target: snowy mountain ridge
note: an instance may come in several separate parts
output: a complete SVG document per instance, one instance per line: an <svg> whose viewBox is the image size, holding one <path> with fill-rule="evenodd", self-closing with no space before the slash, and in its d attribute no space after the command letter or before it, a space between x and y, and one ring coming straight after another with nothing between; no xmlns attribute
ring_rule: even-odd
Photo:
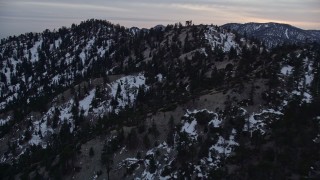
<svg viewBox="0 0 320 180"><path fill-rule="evenodd" d="M311 42L320 42L320 30L305 30L292 26L288 24L274 23L273 22L267 23L257 23L251 22L253 23L238 24L240 23L229 23L222 26L223 28L230 29L248 37L253 37L258 39L264 43L268 47L274 47L277 45L285 43L291 44Z"/></svg>

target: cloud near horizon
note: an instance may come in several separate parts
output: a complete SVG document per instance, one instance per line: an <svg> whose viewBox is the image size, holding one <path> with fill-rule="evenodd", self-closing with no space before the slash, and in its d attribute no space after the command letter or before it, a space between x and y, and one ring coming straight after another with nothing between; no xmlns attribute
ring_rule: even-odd
<svg viewBox="0 0 320 180"><path fill-rule="evenodd" d="M320 0L268 0L264 1L254 0L227 0L223 1L213 0L202 0L198 1L188 0L175 0L171 1L167 0L158 1L152 0L120 0L116 1L106 0L93 0L89 2L84 0L58 0L54 1L46 0L2 0L0 3L0 39L12 35L16 35L28 32L41 32L45 29L57 29L62 26L71 26L72 23L79 23L84 20L94 18L99 19L103 19L129 27L133 26L149 28L159 24L164 24L164 25L187 20L192 20L196 24L215 24L220 25L232 22L242 23L251 22L277 22L290 24L305 29L320 29Z"/></svg>

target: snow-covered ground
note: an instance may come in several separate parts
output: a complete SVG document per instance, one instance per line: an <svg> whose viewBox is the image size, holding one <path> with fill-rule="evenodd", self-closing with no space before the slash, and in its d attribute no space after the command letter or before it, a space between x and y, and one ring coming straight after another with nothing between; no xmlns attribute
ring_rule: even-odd
<svg viewBox="0 0 320 180"><path fill-rule="evenodd" d="M189 121L185 121L184 120L183 125L181 129L181 132L186 132L191 137L194 139L196 139L198 135L196 129L197 123L197 119L193 116L198 113L204 113L202 112L208 113L213 115L213 119L208 122L208 125L210 125L214 127L219 127L222 121L217 114L213 112L206 109L201 109L203 110L195 110L191 111L187 110L186 115L185 113L184 117L189 119Z"/></svg>
<svg viewBox="0 0 320 180"><path fill-rule="evenodd" d="M30 140L29 139L29 144L34 145L40 145L44 148L46 148L47 145L45 141L43 141L43 137L47 137L47 135L49 135L53 133L53 129L47 125L47 122L42 120L36 120L32 122L33 126L32 125L33 131L32 136ZM33 117L30 118L33 119Z"/></svg>
<svg viewBox="0 0 320 180"><path fill-rule="evenodd" d="M38 61L39 60L38 49L39 48L41 47L43 40L38 40L40 41L35 42L34 46L30 49L31 57L31 59L29 59L32 63L33 61L33 63ZM24 56L28 56L28 54L27 54Z"/></svg>
<svg viewBox="0 0 320 180"><path fill-rule="evenodd" d="M293 67L288 65L287 66L283 66L281 70L281 73L284 75L290 75L292 72Z"/></svg>
<svg viewBox="0 0 320 180"><path fill-rule="evenodd" d="M137 75L131 75L121 78L113 83L112 82L109 86L111 90L111 93L110 93L113 98L116 98L117 93L119 85L120 85L121 90L119 95L117 98L119 105L118 104L119 109L115 109L118 111L122 108L123 108L127 105L129 105L135 101L137 96L139 87L144 86L145 86L145 90L149 88L145 85L145 81L146 79L142 73L141 73Z"/></svg>
<svg viewBox="0 0 320 180"><path fill-rule="evenodd" d="M79 101L79 106L80 110L84 110L84 115L87 116L90 108L90 106L95 95L96 89L94 89L90 91L88 96L87 96L83 99Z"/></svg>
<svg viewBox="0 0 320 180"><path fill-rule="evenodd" d="M149 88L145 83L146 78L145 78L143 73L140 73L136 75L129 75L121 78L107 85L106 91L107 91L110 97L109 100L103 101L102 103L98 105L98 107L93 109L94 114L98 115L102 115L107 112L115 111L115 113L119 113L120 110L125 108L127 106L131 106L136 100L138 94L139 88L140 87L144 87L145 91ZM111 105L111 100L114 99L118 102L118 104L114 109Z"/></svg>
<svg viewBox="0 0 320 180"><path fill-rule="evenodd" d="M72 116L71 111L72 107L74 103L74 100L72 99L70 100L66 103L60 106L59 111L60 109L60 115L59 117L62 123L62 121L67 121L72 122L71 119Z"/></svg>
<svg viewBox="0 0 320 180"><path fill-rule="evenodd" d="M305 71L303 75L299 80L298 83L297 81L298 86L296 89L288 93L292 96L290 98L294 97L295 96L302 97L302 102L309 103L311 103L313 98L312 97L310 90L311 84L314 78L313 66L313 62L307 57L304 59L303 60L303 68ZM286 76L284 77L289 77L293 75L292 73L295 71L294 67L293 67L289 65L283 65L281 69L280 73ZM298 53L297 58L298 58L302 55ZM284 101L288 101L288 98L287 100Z"/></svg>
<svg viewBox="0 0 320 180"><path fill-rule="evenodd" d="M235 138L238 132L234 129L232 129L231 133L227 139L224 138L218 131L215 133L218 137L217 142L210 147L208 157L203 158L201 161L201 165L203 165L207 167L208 168L215 168L219 167L219 163L221 162L221 158L226 158L230 156L232 154L234 147L240 145L236 142ZM191 138L196 137L198 136L196 128L197 123L197 119L195 118L197 113L207 113L213 115L207 123L208 126L212 126L216 128L221 128L223 120L215 113L206 109L202 109L204 110L200 110L188 111L184 116L186 119L187 117L189 121L184 121L181 130L181 132L187 132L188 134ZM202 172L199 167L198 170L198 177L206 177L206 175L202 173Z"/></svg>
<svg viewBox="0 0 320 180"><path fill-rule="evenodd" d="M219 163L221 162L221 158L225 158L229 157L232 153L235 146L239 146L239 144L235 141L235 137L237 133L235 129L232 129L232 131L229 137L229 139L225 139L221 136L219 136L219 138L217 142L209 148L209 154L207 159L206 159L210 164L211 166L215 167L219 167Z"/></svg>
<svg viewBox="0 0 320 180"><path fill-rule="evenodd" d="M186 121L182 127L181 132L185 132L192 136L196 136L197 135L195 126L197 125L197 122L194 118L191 123L187 122Z"/></svg>
<svg viewBox="0 0 320 180"><path fill-rule="evenodd" d="M237 133L235 129L232 129L231 135L230 135L228 140L225 139L221 136L219 136L219 138L218 142L211 147L210 150L214 150L218 152L220 154L224 154L225 156L229 156L231 154L232 150L232 146L236 146L240 145L236 142L235 141L235 137L236 133Z"/></svg>
<svg viewBox="0 0 320 180"><path fill-rule="evenodd" d="M307 71L305 73L305 82L307 86L310 86L314 78L313 68L312 67L313 63L308 59L310 58L306 58L304 61L305 68Z"/></svg>
<svg viewBox="0 0 320 180"><path fill-rule="evenodd" d="M232 33L222 32L218 32L215 27L211 26L210 25L205 33L205 38L208 42L209 44L212 48L213 51L216 46L220 46L224 52L226 52L230 51L231 47L235 48L236 49L239 47L237 43L234 41L235 37L236 36Z"/></svg>
<svg viewBox="0 0 320 180"><path fill-rule="evenodd" d="M271 118L269 117L273 117L272 120L276 120L278 116L282 116L284 114L279 111L275 111L274 109L265 109L267 110L263 110L259 113L252 113L246 121L246 125L245 125L243 130L251 132L258 131L262 134L264 134L266 131L266 117Z"/></svg>
<svg viewBox="0 0 320 180"><path fill-rule="evenodd" d="M3 119L1 117L0 120L0 126L2 126L9 122L11 120L11 116L7 116L7 117Z"/></svg>
<svg viewBox="0 0 320 180"><path fill-rule="evenodd" d="M126 106L131 105L135 102L139 87L144 86L147 91L148 87L145 84L145 76L141 73L137 75L131 75L123 77L107 85L107 90L109 99L99 106L91 111L90 110L92 107L92 101L95 97L96 89L92 89L83 99L79 101L79 112L84 111L84 117L88 116L90 112L93 116L99 116L110 111L115 110L115 112L118 112ZM74 128L74 123L71 110L75 103L73 99L71 99L66 102L60 105L55 105L48 110L39 120L32 118L33 126L33 132L31 140L30 139L29 144L38 145L40 144L44 147L46 147L46 142L42 139L48 134L54 133L54 130L49 126L47 126L47 121L53 118L55 109L59 110L60 114L59 117L60 121L59 124L65 121L71 125L71 132ZM117 98L118 106L113 110L111 104L111 98ZM6 123L10 120L10 116L6 119L0 119L0 125ZM117 94L118 89L119 85L121 89L120 93Z"/></svg>

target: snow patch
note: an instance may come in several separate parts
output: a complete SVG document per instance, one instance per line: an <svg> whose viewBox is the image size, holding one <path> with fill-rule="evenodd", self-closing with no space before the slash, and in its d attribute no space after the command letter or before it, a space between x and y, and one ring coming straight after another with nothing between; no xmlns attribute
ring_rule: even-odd
<svg viewBox="0 0 320 180"><path fill-rule="evenodd" d="M44 137L46 137L52 133L53 133L53 129L52 128L47 126L47 122L41 119L37 120L32 122L33 126L33 132L32 137L29 141L29 144L32 145L40 145L44 148L46 148L47 144L48 143L44 142ZM33 119L33 117L30 118Z"/></svg>
<svg viewBox="0 0 320 180"><path fill-rule="evenodd" d="M288 40L289 38L288 33L288 29L286 29L285 34L287 38Z"/></svg>
<svg viewBox="0 0 320 180"><path fill-rule="evenodd" d="M82 61L83 64L85 64L86 56L85 52L82 51L79 55L79 57Z"/></svg>
<svg viewBox="0 0 320 180"><path fill-rule="evenodd" d="M74 125L73 121L72 116L71 110L74 103L74 100L72 99L65 104L61 106L60 106L59 110L60 108L60 114L59 118L61 121L61 122L65 121L71 124L72 125L70 131L71 129L71 133L73 131Z"/></svg>
<svg viewBox="0 0 320 180"><path fill-rule="evenodd" d="M142 173L142 179L149 180L155 179L155 174L157 173L153 173L153 174L149 172L146 170Z"/></svg>
<svg viewBox="0 0 320 180"><path fill-rule="evenodd" d="M312 64L307 57L305 60L305 64L307 71L305 73L305 82L307 86L310 86L314 78L313 70L312 65Z"/></svg>
<svg viewBox="0 0 320 180"><path fill-rule="evenodd" d="M238 46L235 41L235 35L232 33L222 32L218 33L214 26L210 26L205 33L205 38L208 42L212 49L213 51L216 46L221 46L221 47L224 52L229 52L232 47L236 49L237 49Z"/></svg>
<svg viewBox="0 0 320 180"><path fill-rule="evenodd" d="M220 163L221 163L222 158L226 158L233 154L232 153L235 147L240 145L235 141L235 137L237 133L238 132L234 129L232 129L231 134L230 134L228 139L226 139L220 135L218 138L218 141L209 148L209 152L208 157L201 160L201 164L204 166L206 166L208 165L214 168L218 168Z"/></svg>
<svg viewBox="0 0 320 180"><path fill-rule="evenodd" d="M162 82L163 78L163 75L162 74L158 74L157 76L157 80L160 82Z"/></svg>
<svg viewBox="0 0 320 180"><path fill-rule="evenodd" d="M209 123L209 125L214 125L212 126L216 128L220 127L220 126L222 122L222 120L217 117L219 116L216 115L213 120L212 119Z"/></svg>
<svg viewBox="0 0 320 180"><path fill-rule="evenodd" d="M62 41L62 39L60 38L57 40L55 40L55 47L58 48L59 48Z"/></svg>
<svg viewBox="0 0 320 180"><path fill-rule="evenodd" d="M32 145L39 145L42 141L39 135L37 135L33 134L31 139L29 140L29 144Z"/></svg>
<svg viewBox="0 0 320 180"><path fill-rule="evenodd" d="M290 75L292 72L293 67L288 65L283 67L282 66L281 73L281 74L286 75Z"/></svg>
<svg viewBox="0 0 320 180"><path fill-rule="evenodd" d="M181 132L185 132L193 136L197 135L195 127L196 127L197 123L198 122L194 119L191 123L185 122L185 123L182 128L181 131Z"/></svg>
<svg viewBox="0 0 320 180"><path fill-rule="evenodd" d="M31 48L30 49L31 57L30 61L33 63L39 60L38 52L38 48L40 48L42 44L43 40L42 40L35 42L34 46Z"/></svg>
<svg viewBox="0 0 320 180"><path fill-rule="evenodd" d="M79 104L80 110L82 110L80 109L84 110L84 115L87 116L88 114L88 110L89 112L90 105L95 95L96 89L94 89L90 91L88 96L86 96L83 100L79 101Z"/></svg>
<svg viewBox="0 0 320 180"><path fill-rule="evenodd" d="M131 105L136 99L137 93L138 95L138 90L140 86L145 86L146 90L149 87L145 85L145 81L146 79L142 73L139 74L135 76L133 75L126 76L110 84L109 86L111 90L111 93L110 93L113 98L116 98L119 104L115 111L118 112L122 109L127 105ZM120 88L119 94L117 94L118 88L119 86Z"/></svg>
<svg viewBox="0 0 320 180"><path fill-rule="evenodd" d="M11 120L11 116L8 116L4 119L1 118L0 121L0 126L2 126L6 124Z"/></svg>
<svg viewBox="0 0 320 180"><path fill-rule="evenodd" d="M244 128L244 131L250 131L251 133L254 131L258 131L262 134L266 133L265 132L266 126L265 118L263 117L269 117L270 114L273 114L278 116L282 116L284 114L279 111L277 111L273 109L269 109L265 110L261 110L263 111L260 113L252 113L247 120L247 124Z"/></svg>
<svg viewBox="0 0 320 180"><path fill-rule="evenodd" d="M221 136L219 136L219 139L216 144L215 144L208 150L214 150L220 154L224 154L226 157L230 156L231 153L234 146L238 146L240 145L236 142L235 141L235 136L237 133L235 129L232 129L231 135L230 135L228 140L225 139Z"/></svg>
<svg viewBox="0 0 320 180"><path fill-rule="evenodd" d="M102 115L108 112L112 112L113 111L117 114L123 109L127 106L131 107L134 103L136 100L138 93L140 87L144 89L144 91L147 91L149 87L145 83L146 78L145 78L143 73L139 73L138 75L131 75L123 77L109 84L107 84L106 92L108 92L109 98L108 100L104 101L100 104L99 103L98 107L93 109L94 114L98 116L98 115ZM117 103L116 105L112 105L112 100L116 101Z"/></svg>

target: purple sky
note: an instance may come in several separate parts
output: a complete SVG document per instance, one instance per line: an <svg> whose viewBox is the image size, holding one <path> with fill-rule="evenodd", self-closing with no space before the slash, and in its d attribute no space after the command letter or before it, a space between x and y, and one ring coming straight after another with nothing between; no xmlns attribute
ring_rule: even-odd
<svg viewBox="0 0 320 180"><path fill-rule="evenodd" d="M181 21L192 20L196 24L215 24L220 25L231 22L237 22L241 23L250 22L274 22L287 23L305 29L320 29L320 0L227 0L197 0L156 0L93 0L89 1L81 0L54 0L0 0L0 39L12 35L16 35L27 32L41 32L46 29L57 29L62 26L70 27L72 23L79 23L84 20L94 18L99 19L103 19L129 27L133 26L142 27L152 27L159 24L169 24Z"/></svg>

